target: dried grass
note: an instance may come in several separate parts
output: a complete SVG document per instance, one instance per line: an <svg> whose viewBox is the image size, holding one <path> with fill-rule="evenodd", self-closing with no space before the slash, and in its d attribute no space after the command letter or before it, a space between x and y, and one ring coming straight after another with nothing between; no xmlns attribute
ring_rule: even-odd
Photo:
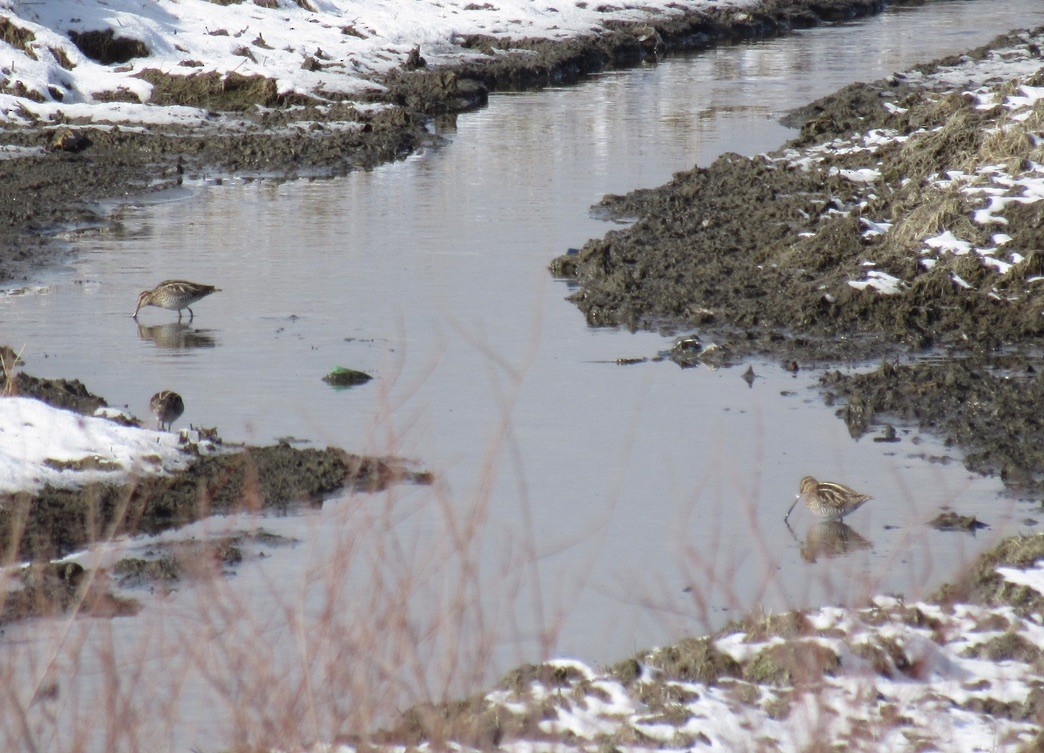
<svg viewBox="0 0 1044 753"><path fill-rule="evenodd" d="M4 346L0 346L0 368L4 378L3 387L0 391L0 396L9 397L17 394L16 377L16 367L21 362L20 357L26 345L24 346L16 353L12 350Z"/></svg>

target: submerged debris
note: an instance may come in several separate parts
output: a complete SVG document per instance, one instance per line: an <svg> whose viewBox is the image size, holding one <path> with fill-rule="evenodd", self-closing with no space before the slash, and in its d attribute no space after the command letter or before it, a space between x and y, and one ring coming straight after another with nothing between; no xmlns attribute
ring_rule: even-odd
<svg viewBox="0 0 1044 753"><path fill-rule="evenodd" d="M933 527L941 531L953 531L957 530L961 531L974 532L980 529L989 527L974 516L962 515L952 511L947 511L941 513L928 523Z"/></svg>

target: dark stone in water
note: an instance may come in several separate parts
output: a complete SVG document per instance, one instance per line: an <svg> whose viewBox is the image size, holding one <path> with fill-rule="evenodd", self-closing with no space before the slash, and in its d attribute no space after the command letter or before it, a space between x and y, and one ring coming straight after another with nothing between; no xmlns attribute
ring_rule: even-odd
<svg viewBox="0 0 1044 753"><path fill-rule="evenodd" d="M341 388L345 388L365 383L373 379L370 375L360 371L341 367L335 367L330 373L323 377L323 380L334 387Z"/></svg>
<svg viewBox="0 0 1044 753"><path fill-rule="evenodd" d="M938 530L943 531L959 530L973 532L979 529L989 527L973 516L966 516L950 511L948 511L940 514L929 523Z"/></svg>

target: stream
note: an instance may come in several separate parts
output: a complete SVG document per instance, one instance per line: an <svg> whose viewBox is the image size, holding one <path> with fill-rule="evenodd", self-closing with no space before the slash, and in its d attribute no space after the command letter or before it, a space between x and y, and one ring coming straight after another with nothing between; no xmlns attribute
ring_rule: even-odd
<svg viewBox="0 0 1044 753"><path fill-rule="evenodd" d="M402 670L384 698L421 700L473 690L521 662L566 655L596 663L616 661L639 649L714 629L760 605L769 610L858 601L873 593L926 594L985 547L1022 526L1020 504L1004 496L1001 481L967 472L957 450L911 426L896 425L900 442L855 441L817 388L820 365L791 374L780 363L751 361L756 378L748 385L739 369L680 368L668 361L619 366L616 359L654 356L673 342L659 333L590 328L566 298L571 288L546 272L551 258L613 228L589 210L604 194L660 185L676 173L729 151L750 155L776 148L794 133L777 122L785 112L839 88L985 43L1010 28L1044 24L1044 11L1019 0L953 0L770 40L668 58L654 66L597 75L579 86L492 97L488 107L439 127L440 144L398 163L332 180L272 181L210 178L117 210L113 228L68 234L74 260L0 297L5 343L25 348L26 370L37 376L80 378L92 391L146 419L150 394L171 388L185 396L186 412L174 427L216 426L226 442L328 444L354 452L408 457L435 474L435 484L337 496L318 507L283 515L215 517L154 539L123 540L76 556L87 565L154 551L162 544L264 529L287 542L253 546L232 577L126 592L145 605L138 617L44 621L6 627L0 648L32 678L61 677L58 722L44 750L77 750L72 730L108 708L106 698L125 692L141 741L154 750L221 749L252 723L236 706L272 708L305 692L336 697L337 661L318 637L354 647L339 660ZM845 482L876 497L839 527L815 527L804 510L782 520L803 475ZM195 305L192 323L153 307L131 320L137 293L169 277L203 281L223 289ZM991 525L976 536L935 531L924 524L946 506ZM373 382L338 392L320 380L337 365L369 372ZM333 703L307 717L320 740L350 713Z"/></svg>

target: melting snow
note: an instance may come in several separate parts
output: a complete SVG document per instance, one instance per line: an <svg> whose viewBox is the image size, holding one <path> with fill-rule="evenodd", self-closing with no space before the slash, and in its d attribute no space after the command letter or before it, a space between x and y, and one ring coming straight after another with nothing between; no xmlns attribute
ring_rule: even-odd
<svg viewBox="0 0 1044 753"><path fill-rule="evenodd" d="M972 246L969 242L958 239L951 231L948 230L939 235L925 240L926 245L939 251L949 252L958 255L967 254L971 250Z"/></svg>
<svg viewBox="0 0 1044 753"><path fill-rule="evenodd" d="M828 174L836 174L853 182L860 183L872 183L881 177L879 170L871 168L863 168L854 170L841 168L831 168Z"/></svg>
<svg viewBox="0 0 1044 753"><path fill-rule="evenodd" d="M942 67L929 74L915 70L900 74L895 77L924 90L926 97L940 97L956 91L974 99L975 105L995 118L993 128L985 128L982 154L991 155L988 163L926 176L928 187L956 193L966 208L967 220L978 226L1008 226L1006 213L1013 204L1033 204L1044 199L1044 165L1030 159L1004 158L1009 139L1028 140L1037 147L1044 143L1044 132L1028 123L1039 123L1044 88L1026 82L1044 68L1039 52L1044 34L1023 33L1009 48L989 51L982 59L962 58L957 64ZM944 131L942 126L902 135L893 130L880 128L821 144L784 150L768 158L805 171L824 166L828 174L847 178L853 187L849 196L829 196L832 206L820 215L825 225L831 218L863 213L874 199L871 184L881 178L881 149L936 136ZM990 246L958 237L955 225L938 229L920 239L919 268L931 270L948 255L961 256L973 253L998 282L1037 247L1016 248L1012 236L1002 232L993 233ZM850 287L894 296L912 284L873 269L863 277L846 281ZM889 242L894 223L859 216L864 240L872 247ZM960 290L981 291L997 300L1016 300L989 281L977 286L951 271L950 277ZM890 112L901 113L903 108L885 103ZM910 186L910 178L899 181L900 189ZM991 139L996 141L997 149L991 151ZM911 227L907 222L902 229L908 233Z"/></svg>
<svg viewBox="0 0 1044 753"><path fill-rule="evenodd" d="M87 416L56 408L34 399L19 397L0 397L0 492L36 491L46 485L67 488L98 481L122 478L130 474L157 474L186 468L191 458L180 449L178 435L120 425L102 417Z"/></svg>
<svg viewBox="0 0 1044 753"><path fill-rule="evenodd" d="M1013 633L1032 645L1041 645L1044 626L1006 606L912 604L882 596L866 609L826 607L804 613L812 634L756 640L742 630L719 637L712 644L741 664L738 677L726 673L709 682L671 680L664 670L627 681L591 670L577 671L564 685L548 688L536 682L528 688L496 691L485 696L488 709L499 716L541 713L540 732L523 740L503 740L498 747L506 751L531 751L557 745L557 750L592 750L607 743L632 752L680 748L702 750L744 750L751 747L788 752L804 750L820 739L863 750L870 739L875 749L910 751L929 748L950 751L1015 751L1031 740L1038 730L1032 720L995 713L996 704L1025 704L1037 679L1033 661L977 659L975 647ZM812 669L809 678L796 683L750 681L747 669L762 656L778 656L781 645L793 651L793 667L818 655L810 647L838 658L829 668ZM997 568L1005 578L1044 591L1043 563L1026 570ZM657 661L655 650L636 657L640 663Z"/></svg>
<svg viewBox="0 0 1044 753"><path fill-rule="evenodd" d="M595 3L535 3L530 0L495 0L487 4L465 0L411 0L404 2L337 0L249 2L225 4L200 0L79 0L75 2L24 3L0 0L13 28L25 31L28 38L17 46L0 41L0 120L22 121L32 118L82 117L96 121L192 124L204 120L208 113L196 108L159 107L133 102L104 102L113 94L147 103L154 87L139 75L148 68L175 75L227 74L260 75L274 79L278 92L327 99L332 95L355 97L383 88L374 80L401 65L417 45L427 62L437 64L487 57L461 44L470 35L522 38L566 39L596 33L617 22L637 22L710 8L734 9L739 16L753 0L644 0L641 8ZM115 66L91 61L70 39L69 34L103 30L144 43L148 54Z"/></svg>
<svg viewBox="0 0 1044 753"><path fill-rule="evenodd" d="M1040 562L1033 567L1023 570L1013 568L1001 567L997 569L997 572L1008 581L1019 585L1027 586L1035 590L1042 595L1044 595L1044 562Z"/></svg>
<svg viewBox="0 0 1044 753"><path fill-rule="evenodd" d="M866 278L862 280L852 280L848 281L848 285L858 290L872 289L883 295L893 295L899 293L906 287L906 283L902 280L879 270L871 270L866 273Z"/></svg>

